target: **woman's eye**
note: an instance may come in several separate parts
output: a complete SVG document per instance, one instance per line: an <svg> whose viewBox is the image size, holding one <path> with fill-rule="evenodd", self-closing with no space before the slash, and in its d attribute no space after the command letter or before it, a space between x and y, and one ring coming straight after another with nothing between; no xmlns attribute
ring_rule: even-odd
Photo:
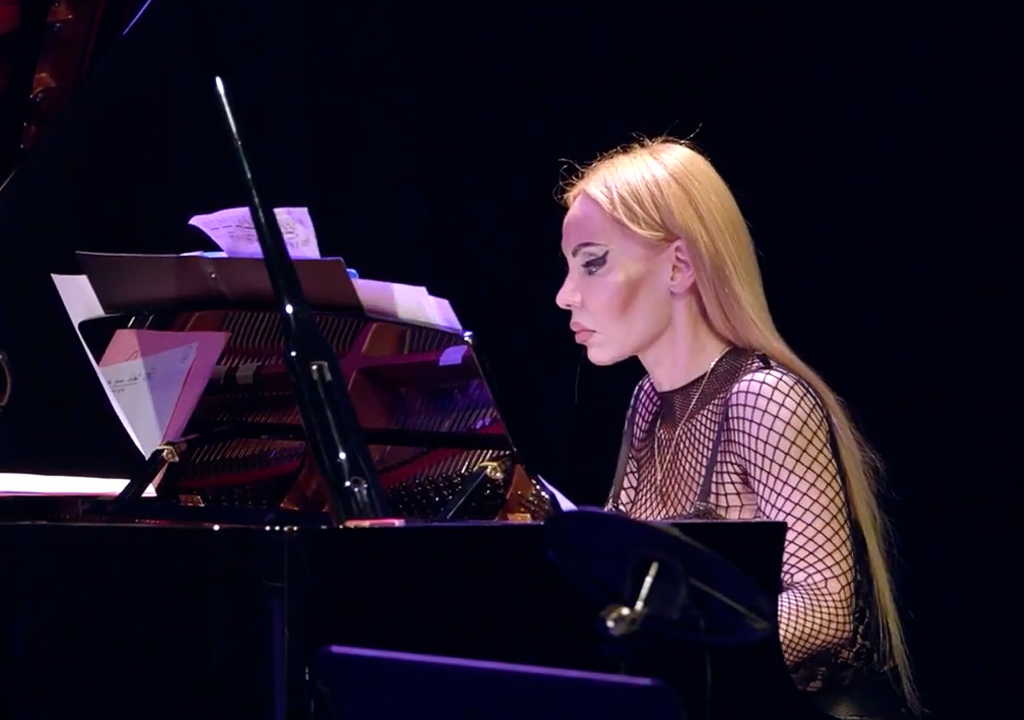
<svg viewBox="0 0 1024 720"><path fill-rule="evenodd" d="M602 268L606 263L607 254L605 254L588 260L583 263L582 266L587 274L592 275Z"/></svg>

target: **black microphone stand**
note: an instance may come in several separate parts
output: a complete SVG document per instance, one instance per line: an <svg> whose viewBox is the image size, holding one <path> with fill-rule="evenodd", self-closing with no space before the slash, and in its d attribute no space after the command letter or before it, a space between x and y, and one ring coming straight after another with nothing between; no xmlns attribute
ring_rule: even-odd
<svg viewBox="0 0 1024 720"><path fill-rule="evenodd" d="M281 314L281 325L285 343L285 361L292 383L307 439L324 482L330 515L335 526L342 526L346 520L382 518L387 514L384 495L333 348L327 343L306 300L296 271L275 216L268 212L258 193L228 98L223 78L216 76L214 80L220 106L234 145L235 155L249 193L249 206L267 270Z"/></svg>
<svg viewBox="0 0 1024 720"><path fill-rule="evenodd" d="M12 376L8 364L6 353L0 349L0 411L5 407L10 397L12 385Z"/></svg>

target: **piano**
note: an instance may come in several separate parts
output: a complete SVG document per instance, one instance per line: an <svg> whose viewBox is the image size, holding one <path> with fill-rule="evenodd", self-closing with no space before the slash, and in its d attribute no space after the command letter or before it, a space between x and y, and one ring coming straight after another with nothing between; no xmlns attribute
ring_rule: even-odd
<svg viewBox="0 0 1024 720"><path fill-rule="evenodd" d="M181 2L152 0L0 193L4 302L0 338L13 379L9 400L0 413L0 472L33 478L106 477L143 492L16 492L0 499L0 695L9 716L25 720L79 717L300 719L328 717L316 683L314 658L321 647L338 645L598 672L649 672L671 684L691 718L819 717L795 690L785 669L776 632L756 642L727 646L654 644L644 661L624 667L599 628L602 605L570 582L551 560L544 526L563 509L514 444L502 414L503 402L472 333L363 309L350 298L332 296L349 276L342 260L294 261L320 333L335 354L388 510L385 526L335 522L285 365L282 326L262 260L250 261L259 287L241 300L184 291L217 260L176 255L189 214L245 203L204 67L175 54L197 37ZM180 441L146 457L134 444L110 404L94 366L118 329L227 332L229 339ZM274 58L266 39L300 29L298 2L283 8L225 0L203 4L224 35L225 78L238 92L239 123L252 139L281 126L250 121L269 101L258 75ZM675 522L685 535L729 560L768 596L772 618L779 590L784 524L768 522ZM108 316L73 326L49 276L51 272L89 277ZM253 163L276 207L301 200L300 183L263 171L302 157L276 145L274 133ZM160 257L131 256L143 228L169 250ZM539 717L543 698L494 697ZM101 188L87 174L101 159L112 180ZM166 141L176 122L190 142ZM429 693L431 688L395 686L394 693Z"/></svg>

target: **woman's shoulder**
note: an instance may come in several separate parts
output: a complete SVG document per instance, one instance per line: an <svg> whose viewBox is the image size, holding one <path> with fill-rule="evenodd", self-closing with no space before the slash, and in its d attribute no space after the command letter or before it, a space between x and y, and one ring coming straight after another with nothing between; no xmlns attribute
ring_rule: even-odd
<svg viewBox="0 0 1024 720"><path fill-rule="evenodd" d="M824 413L824 407L811 385L798 374L759 354L755 356L756 360L735 381L729 391L728 403L730 408L761 413L769 413L778 418L791 415L812 416Z"/></svg>
<svg viewBox="0 0 1024 720"><path fill-rule="evenodd" d="M738 349L731 369L722 368L726 376L715 394L718 398L724 393L729 406L751 406L762 407L782 403L795 409L800 405L809 410L821 405L814 390L801 376L774 361L762 353ZM661 399L649 375L645 373L635 385L629 405L629 415L638 420L642 417L650 417L660 405Z"/></svg>
<svg viewBox="0 0 1024 720"><path fill-rule="evenodd" d="M645 374L638 382L633 391L627 415L627 424L632 424L634 431L639 427L641 431L647 427L657 415L660 407L660 398L649 375Z"/></svg>
<svg viewBox="0 0 1024 720"><path fill-rule="evenodd" d="M639 401L644 400L657 399L657 393L650 375L644 374L635 386L632 394L631 405L636 406Z"/></svg>

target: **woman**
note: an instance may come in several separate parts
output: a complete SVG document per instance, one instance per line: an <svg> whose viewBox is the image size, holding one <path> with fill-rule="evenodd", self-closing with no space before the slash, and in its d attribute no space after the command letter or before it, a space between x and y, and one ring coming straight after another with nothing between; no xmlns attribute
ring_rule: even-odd
<svg viewBox="0 0 1024 720"><path fill-rule="evenodd" d="M811 691L842 689L895 666L908 704L916 703L887 561L885 524L874 495L873 458L834 393L786 344L775 328L765 298L752 240L733 195L709 162L687 143L662 139L618 150L591 164L566 188L562 248L570 269L557 295L558 306L571 312L571 328L594 364L608 365L636 355L648 372L635 390L609 507L643 520L689 517L782 519L788 525L779 608L779 632L785 658L798 687Z"/></svg>

